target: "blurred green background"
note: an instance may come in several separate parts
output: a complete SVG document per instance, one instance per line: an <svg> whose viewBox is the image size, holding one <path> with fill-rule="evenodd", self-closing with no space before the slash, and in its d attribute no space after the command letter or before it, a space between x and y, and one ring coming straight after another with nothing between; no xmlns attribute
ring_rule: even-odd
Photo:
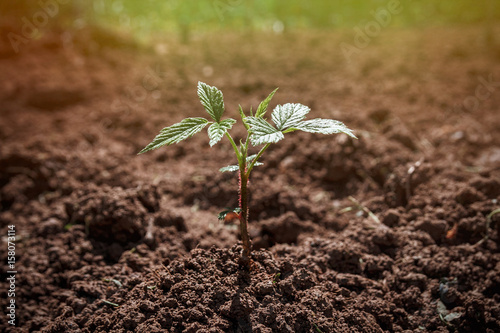
<svg viewBox="0 0 500 333"><path fill-rule="evenodd" d="M44 4L55 2L59 5L60 13L51 23L64 24L66 28L79 28L89 25L99 25L130 33L141 39L146 39L167 33L175 33L187 40L193 33L218 30L243 31L271 31L280 32L299 29L335 29L350 28L373 20L372 11L382 7L387 7L391 0L348 0L326 1L280 0L113 0L70 1L66 0L26 0L12 1L1 1L0 8L2 19L15 17L19 18L24 15L29 18ZM394 27L417 27L437 25L475 24L479 23L487 25L500 20L500 0L392 0L400 3L403 9L401 13L391 18L390 25Z"/></svg>
<svg viewBox="0 0 500 333"><path fill-rule="evenodd" d="M379 7L386 7L391 0L348 0L326 1L282 0L178 0L146 0L142 1L126 0L107 1L101 0L94 0L91 10L97 19L132 28L133 31L148 33L155 31L169 31L183 29L185 26L194 31L202 29L267 30L282 27L286 29L302 29L306 28L323 29L350 27L371 19L371 12ZM497 0L401 0L394 2L399 2L404 10L393 20L392 24L400 27L436 24L476 23L483 21L499 19Z"/></svg>

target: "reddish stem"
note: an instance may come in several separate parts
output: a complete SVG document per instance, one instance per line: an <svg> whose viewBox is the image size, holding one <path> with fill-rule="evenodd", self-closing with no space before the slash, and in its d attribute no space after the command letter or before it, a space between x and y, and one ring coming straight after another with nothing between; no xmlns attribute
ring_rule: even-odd
<svg viewBox="0 0 500 333"><path fill-rule="evenodd" d="M240 171L239 180L239 203L241 211L240 214L240 232L243 244L242 263L243 264L248 267L250 263L251 243L248 231L248 175L246 174L246 170Z"/></svg>

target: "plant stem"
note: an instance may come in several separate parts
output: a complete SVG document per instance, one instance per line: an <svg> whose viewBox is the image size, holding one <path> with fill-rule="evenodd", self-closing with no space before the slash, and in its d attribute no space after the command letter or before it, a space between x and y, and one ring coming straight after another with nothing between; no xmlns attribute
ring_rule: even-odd
<svg viewBox="0 0 500 333"><path fill-rule="evenodd" d="M243 245L243 250L241 262L244 266L249 267L250 263L251 246L251 242L248 231L248 186L249 172L247 172L247 163L246 163L248 144L248 136L244 146L239 149L230 134L227 131L226 134L237 156L240 174L239 195L239 203L241 211L240 214L240 232Z"/></svg>
<svg viewBox="0 0 500 333"><path fill-rule="evenodd" d="M251 242L248 231L248 175L244 167L242 170L240 167L240 192L239 201L241 211L240 214L240 232L242 240L243 245L242 262L243 265L248 266L250 262Z"/></svg>
<svg viewBox="0 0 500 333"><path fill-rule="evenodd" d="M249 267L251 250L252 245L248 231L248 218L249 214L248 203L248 182L250 174L256 162L270 145L271 144L266 144L248 166L247 165L246 161L248 145L248 136L244 148L242 146L241 159L239 165L240 177L239 202L241 211L240 214L240 230L243 246L243 251L241 261L243 265Z"/></svg>

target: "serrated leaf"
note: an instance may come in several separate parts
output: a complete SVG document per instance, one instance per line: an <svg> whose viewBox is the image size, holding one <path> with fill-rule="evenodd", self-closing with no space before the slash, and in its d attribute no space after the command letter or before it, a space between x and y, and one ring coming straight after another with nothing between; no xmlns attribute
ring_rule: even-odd
<svg viewBox="0 0 500 333"><path fill-rule="evenodd" d="M253 154L255 155L248 156L246 159L246 162L247 164L252 162L257 156L257 154ZM259 166L264 164L260 162L255 162L254 166Z"/></svg>
<svg viewBox="0 0 500 333"><path fill-rule="evenodd" d="M282 131L295 126L301 121L302 121L309 112L310 108L304 105L297 103L288 103L283 105L279 105L273 110L272 115L272 119L276 126L278 130Z"/></svg>
<svg viewBox="0 0 500 333"><path fill-rule="evenodd" d="M151 150L159 148L165 145L169 145L177 143L190 137L199 132L209 123L207 119L201 118L187 118L178 123L177 123L169 127L162 129L158 135L154 138L152 142L147 145L139 154L141 154Z"/></svg>
<svg viewBox="0 0 500 333"><path fill-rule="evenodd" d="M255 117L263 117L267 110L267 108L271 100L278 89L277 87L275 90L271 92L267 98L260 103L256 112Z"/></svg>
<svg viewBox="0 0 500 333"><path fill-rule="evenodd" d="M229 165L218 170L221 172L232 172L240 170L238 165ZM252 162L257 156L257 154L253 154L255 155L248 156L246 159L246 162L247 164ZM255 166L259 166L264 164L260 162L257 162L253 165Z"/></svg>
<svg viewBox="0 0 500 333"><path fill-rule="evenodd" d="M356 138L352 130L346 127L342 122L336 120L328 119L324 119L318 118L316 119L308 120L300 122L294 127L290 130L300 130L311 133L330 134L340 133L344 133L354 138Z"/></svg>
<svg viewBox="0 0 500 333"><path fill-rule="evenodd" d="M230 165L219 169L220 172L232 172L237 171L239 170L239 166L237 165Z"/></svg>
<svg viewBox="0 0 500 333"><path fill-rule="evenodd" d="M236 123L236 120L229 118L217 123L213 123L208 129L208 133L210 140L209 144L212 146L219 142L227 131L232 128L233 124Z"/></svg>
<svg viewBox="0 0 500 333"><path fill-rule="evenodd" d="M256 146L258 145L270 143L275 143L283 139L284 137L283 133L279 130L275 128L263 118L251 117L247 117L246 120L247 124L250 126L251 134L250 138L252 145Z"/></svg>
<svg viewBox="0 0 500 333"><path fill-rule="evenodd" d="M221 117L224 111L224 106L223 95L221 91L215 87L206 84L202 82L198 82L198 87L197 92L201 102L205 109L209 114L216 122L220 122Z"/></svg>

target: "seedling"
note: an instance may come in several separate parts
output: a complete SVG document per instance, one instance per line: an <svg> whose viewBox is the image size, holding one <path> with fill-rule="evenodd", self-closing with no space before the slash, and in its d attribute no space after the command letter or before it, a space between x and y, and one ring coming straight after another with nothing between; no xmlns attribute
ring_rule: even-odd
<svg viewBox="0 0 500 333"><path fill-rule="evenodd" d="M384 226L376 215L370 210L365 206L361 204L358 200L351 196L347 197L354 205L355 206L350 206L342 209L341 208L340 213L350 212L348 211L356 210L362 214L362 212L366 213L374 221L378 224Z"/></svg>
<svg viewBox="0 0 500 333"><path fill-rule="evenodd" d="M488 240L489 236L489 231L493 216L500 213L500 208L497 208L488 214L486 220L486 233L484 237L474 245L478 246L487 240Z"/></svg>
<svg viewBox="0 0 500 333"><path fill-rule="evenodd" d="M278 274L277 272L274 276L274 280L273 278L272 284L274 284L278 283L278 279L280 278L281 274L279 271Z"/></svg>
<svg viewBox="0 0 500 333"><path fill-rule="evenodd" d="M260 103L254 114L251 108L247 116L240 105L239 112L243 124L247 131L247 135L244 141L240 140L239 145L235 142L229 132L236 120L231 118L221 119L225 110L222 91L199 81L197 91L201 102L211 119L206 119L201 117L187 118L180 122L163 129L139 154L168 145L178 143L191 137L202 130L208 125L208 134L210 147L216 145L225 135L234 149L238 164L220 168L221 172L239 172L239 207L231 210L227 210L219 214L219 219L224 219L227 214L236 214L240 222L240 231L243 247L241 262L246 266L250 263L251 242L248 232L248 181L253 168L262 164L259 160L269 146L282 140L285 134L299 130L311 133L329 134L344 133L351 137L356 138L352 131L339 121L330 119L320 119L304 120L311 108L298 103L289 103L277 106L270 115L274 126L265 118L268 106L277 89L270 93L268 97ZM250 144L255 147L261 147L257 154L249 155Z"/></svg>

